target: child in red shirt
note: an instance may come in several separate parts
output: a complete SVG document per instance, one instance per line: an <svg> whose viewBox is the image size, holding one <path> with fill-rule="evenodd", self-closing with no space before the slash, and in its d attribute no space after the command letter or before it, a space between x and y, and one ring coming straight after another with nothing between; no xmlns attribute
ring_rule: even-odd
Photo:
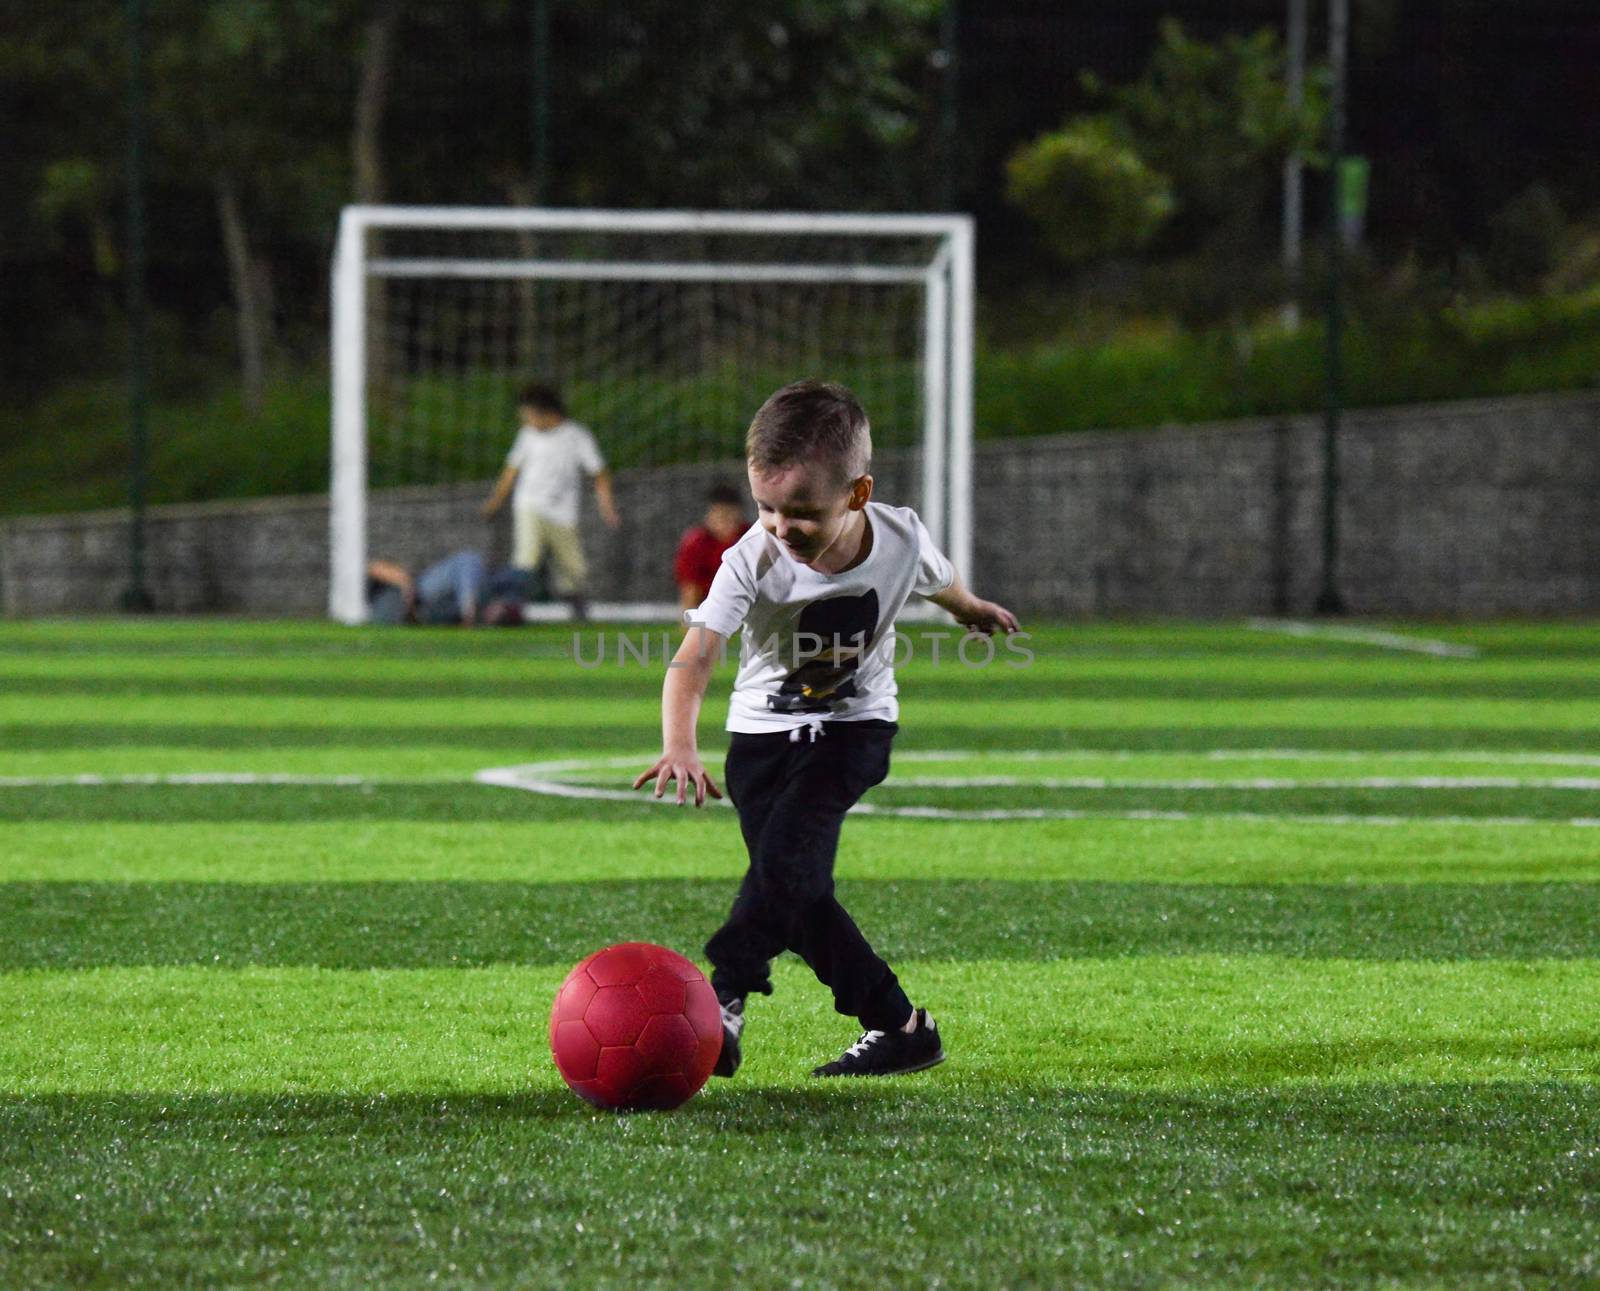
<svg viewBox="0 0 1600 1291"><path fill-rule="evenodd" d="M704 599L720 564L723 553L741 537L748 527L739 492L730 485L720 484L710 490L707 497L707 510L702 522L686 531L680 541L674 561L674 580L678 587L680 608L687 610L697 608Z"/></svg>

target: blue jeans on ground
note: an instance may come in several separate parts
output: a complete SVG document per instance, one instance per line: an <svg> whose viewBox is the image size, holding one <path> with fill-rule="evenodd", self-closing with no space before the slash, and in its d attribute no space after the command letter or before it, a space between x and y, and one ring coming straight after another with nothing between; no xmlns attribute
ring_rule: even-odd
<svg viewBox="0 0 1600 1291"><path fill-rule="evenodd" d="M422 623L435 624L458 623L478 610L480 592L486 577L486 566L481 553L464 549L425 569L416 580L417 620Z"/></svg>

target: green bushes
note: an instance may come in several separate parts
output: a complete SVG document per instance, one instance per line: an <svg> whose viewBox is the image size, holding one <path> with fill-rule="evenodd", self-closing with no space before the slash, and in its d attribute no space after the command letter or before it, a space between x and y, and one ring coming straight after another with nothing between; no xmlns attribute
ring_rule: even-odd
<svg viewBox="0 0 1600 1291"><path fill-rule="evenodd" d="M329 471L328 383L323 374L297 373L270 381L260 416L248 416L237 386L223 386L204 394L166 397L153 402L148 415L148 501L165 503L326 491ZM5 482L0 508L6 515L94 509L124 505L128 497L126 394L119 381L103 379L66 384L26 410L0 410L0 476Z"/></svg>
<svg viewBox="0 0 1600 1291"><path fill-rule="evenodd" d="M981 353L978 364L977 423L979 436L991 438L1312 411L1323 406L1325 331L1316 325L1291 333L1276 330L1188 332L1172 330L1090 345L1051 342ZM1352 324L1345 335L1346 402L1353 406L1378 406L1558 390L1600 388L1600 290L1568 297L1507 301L1463 309Z"/></svg>
<svg viewBox="0 0 1600 1291"><path fill-rule="evenodd" d="M1192 331L1149 325L1097 344L1058 340L980 350L977 365L977 429L984 439L1314 411L1323 405L1324 336L1320 328ZM1498 302L1432 312L1390 312L1353 323L1345 337L1346 397L1351 406L1375 406L1558 390L1600 388L1600 289L1580 294ZM301 372L272 381L261 416L249 417L235 388L158 401L150 411L149 501L156 503L325 491L328 478L328 386L321 372ZM122 505L126 497L125 399L118 382L106 380L68 385L29 409L0 411L0 513L41 513ZM835 374L858 379L870 406L916 379L910 371L887 374ZM717 398L702 408L708 428L746 416L736 400ZM606 392L596 390L575 401L602 431L609 424ZM442 445L421 456L447 462ZM630 454L618 444L617 464L626 465ZM507 441L512 428L510 415L502 417ZM666 437L694 451L690 439ZM498 410L499 396L479 401Z"/></svg>

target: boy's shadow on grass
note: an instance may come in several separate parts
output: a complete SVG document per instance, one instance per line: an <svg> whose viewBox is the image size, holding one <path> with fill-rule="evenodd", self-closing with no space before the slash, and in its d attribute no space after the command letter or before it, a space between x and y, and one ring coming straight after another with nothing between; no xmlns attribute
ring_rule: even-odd
<svg viewBox="0 0 1600 1291"><path fill-rule="evenodd" d="M805 1089L767 1088L718 1081L676 1111L617 1111L595 1107L564 1087L540 1087L507 1093L478 1093L457 1091L386 1093L103 1092L0 1095L0 1138L7 1130L38 1130L60 1116L82 1126L104 1121L108 1128L137 1126L153 1137L208 1134L216 1128L263 1137L339 1134L368 1139L423 1133L438 1139L479 1134L487 1123L513 1133L515 1125L557 1127L599 1121L692 1126L702 1130L765 1135L863 1133L944 1107L948 1110L950 1093L929 1082L913 1088L887 1081Z"/></svg>
<svg viewBox="0 0 1600 1291"><path fill-rule="evenodd" d="M617 1113L593 1107L563 1087L542 1086L517 1092L295 1093L97 1092L0 1096L0 1174L8 1161L41 1161L133 1135L148 1149L227 1143L230 1149L295 1140L344 1143L352 1160L412 1153L420 1142L470 1153L557 1150L574 1135L616 1133L621 1141L689 1144L717 1135L747 1140L761 1152L782 1152L820 1143L869 1145L888 1136L947 1132L964 1141L975 1125L1002 1127L1044 1122L1079 1133L1144 1133L1179 1122L1222 1144L1292 1120L1306 1132L1339 1138L1353 1133L1410 1135L1422 1124L1434 1135L1475 1141L1487 1116L1497 1117L1521 1133L1547 1135L1553 1108L1581 1134L1600 1135L1600 1088L1586 1080L1485 1080L1440 1086L1393 1080L1357 1085L1282 1083L1173 1090L939 1079L935 1077L819 1083L817 1087L765 1087L720 1080L676 1112Z"/></svg>
<svg viewBox="0 0 1600 1291"><path fill-rule="evenodd" d="M715 1080L684 1106L665 1112L652 1110L622 1111L595 1107L568 1090L543 1088L498 1098L486 1096L458 1100L473 1103L475 1116L564 1122L595 1117L637 1118L692 1122L707 1129L750 1134L861 1132L895 1117L895 1111L925 1115L934 1104L947 1100L951 1092L922 1079L915 1088L905 1083L884 1081L819 1084L817 1088L771 1088Z"/></svg>

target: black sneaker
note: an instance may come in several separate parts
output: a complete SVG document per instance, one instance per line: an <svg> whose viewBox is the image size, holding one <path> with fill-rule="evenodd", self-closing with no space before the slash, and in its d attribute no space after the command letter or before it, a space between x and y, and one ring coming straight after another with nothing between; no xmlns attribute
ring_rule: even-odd
<svg viewBox="0 0 1600 1291"><path fill-rule="evenodd" d="M937 1027L925 1010L919 1009L916 1014L919 1023L913 1032L868 1030L836 1060L813 1070L812 1076L879 1076L909 1073L932 1067L944 1061L945 1057Z"/></svg>
<svg viewBox="0 0 1600 1291"><path fill-rule="evenodd" d="M723 1030L723 1043L712 1074L722 1077L732 1077L742 1062L740 1038L744 1024L744 997L735 997L720 1004Z"/></svg>

